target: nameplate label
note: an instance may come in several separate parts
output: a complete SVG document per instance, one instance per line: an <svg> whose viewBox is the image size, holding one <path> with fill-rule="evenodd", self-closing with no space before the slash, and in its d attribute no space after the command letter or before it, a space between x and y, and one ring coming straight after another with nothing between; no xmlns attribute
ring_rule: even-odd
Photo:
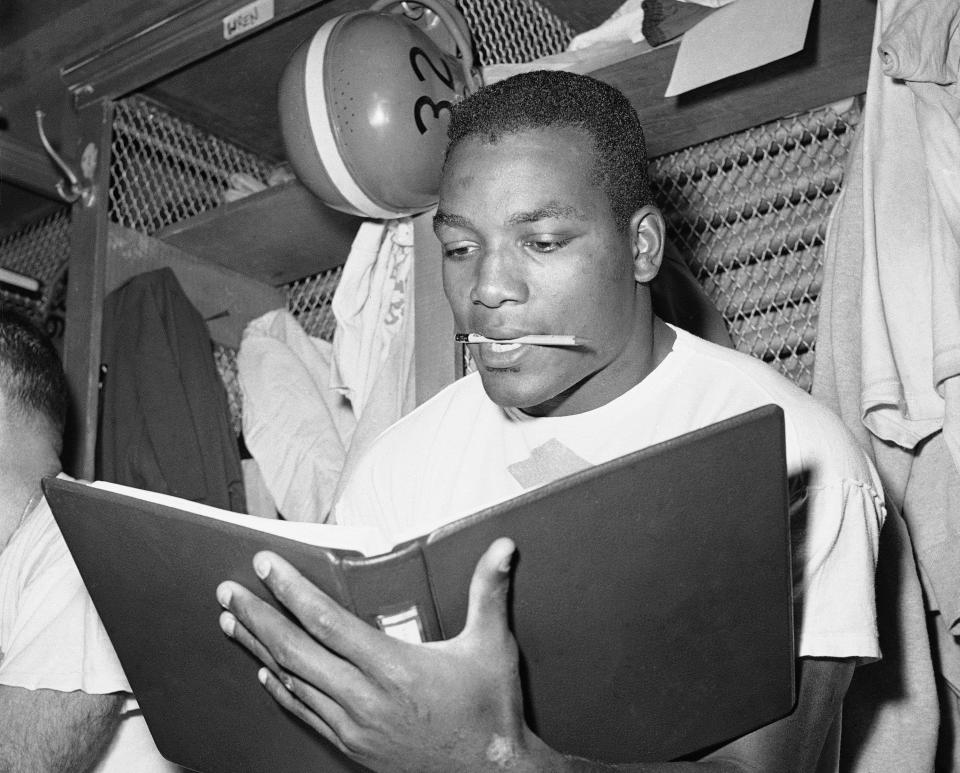
<svg viewBox="0 0 960 773"><path fill-rule="evenodd" d="M224 40L229 40L246 33L268 22L274 18L274 0L257 0L246 5L222 19Z"/></svg>

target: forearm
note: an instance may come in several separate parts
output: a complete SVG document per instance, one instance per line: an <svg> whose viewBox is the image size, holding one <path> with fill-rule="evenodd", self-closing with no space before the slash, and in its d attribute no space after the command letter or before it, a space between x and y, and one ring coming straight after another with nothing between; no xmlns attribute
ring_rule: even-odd
<svg viewBox="0 0 960 773"><path fill-rule="evenodd" d="M12 773L73 773L89 770L99 759L117 728L123 697L117 694L91 695L78 691L64 692L42 689L36 691L0 685L0 770Z"/></svg>

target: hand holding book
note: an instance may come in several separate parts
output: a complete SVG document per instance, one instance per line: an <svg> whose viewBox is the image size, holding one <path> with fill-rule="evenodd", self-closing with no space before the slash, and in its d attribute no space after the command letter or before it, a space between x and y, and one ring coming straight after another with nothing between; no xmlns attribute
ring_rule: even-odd
<svg viewBox="0 0 960 773"><path fill-rule="evenodd" d="M514 545L509 539L497 539L482 556L471 581L467 619L462 633L450 640L417 644L400 641L364 623L337 604L274 552L260 552L254 559L254 569L277 600L298 619L299 626L235 581L220 584L216 596L226 611L220 615L221 628L265 664L258 677L277 702L347 754L372 770L448 771L453 758L462 770L487 768L490 764L513 766L525 753L549 751L524 723L516 642L507 623L507 602Z"/></svg>

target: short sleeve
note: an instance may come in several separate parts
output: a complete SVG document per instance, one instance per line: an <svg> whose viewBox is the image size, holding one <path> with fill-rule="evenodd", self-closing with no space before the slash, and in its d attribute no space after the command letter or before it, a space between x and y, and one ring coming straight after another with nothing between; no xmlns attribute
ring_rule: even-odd
<svg viewBox="0 0 960 773"><path fill-rule="evenodd" d="M91 694L129 692L130 688L113 648L48 507L44 503L34 511L3 552L3 607L4 619L0 668L0 684L31 689L45 688L63 691L81 690Z"/></svg>
<svg viewBox="0 0 960 773"><path fill-rule="evenodd" d="M864 662L880 658L875 597L875 576L880 531L885 517L884 499L878 490L869 484L849 479L839 479L829 485L810 487L792 515L793 531L793 562L796 629L798 633L798 655L802 657L855 657Z"/></svg>

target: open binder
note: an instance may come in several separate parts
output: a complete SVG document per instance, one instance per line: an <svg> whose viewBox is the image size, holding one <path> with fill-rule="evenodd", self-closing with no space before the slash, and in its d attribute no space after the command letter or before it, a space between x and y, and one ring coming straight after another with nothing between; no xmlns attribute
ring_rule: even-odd
<svg viewBox="0 0 960 773"><path fill-rule="evenodd" d="M674 759L731 739L789 713L794 701L794 653L787 485L782 411L766 406L571 475L372 556L350 548L354 536L337 526L286 523L216 511L181 500L130 490L125 493L53 478L44 479L43 489L162 754L173 762L204 773L338 771L363 770L274 702L256 680L257 660L219 631L215 586L233 578L274 603L252 571L254 553L269 548L291 561L303 574L361 618L405 638L443 639L458 634L466 617L467 589L477 559L495 538L509 535L518 546L511 602L511 623L519 645L528 723L548 744L566 753L614 762ZM323 543L337 537L338 548L305 543L304 533ZM292 537L261 530L289 528ZM387 546L367 545L361 549L375 554Z"/></svg>

